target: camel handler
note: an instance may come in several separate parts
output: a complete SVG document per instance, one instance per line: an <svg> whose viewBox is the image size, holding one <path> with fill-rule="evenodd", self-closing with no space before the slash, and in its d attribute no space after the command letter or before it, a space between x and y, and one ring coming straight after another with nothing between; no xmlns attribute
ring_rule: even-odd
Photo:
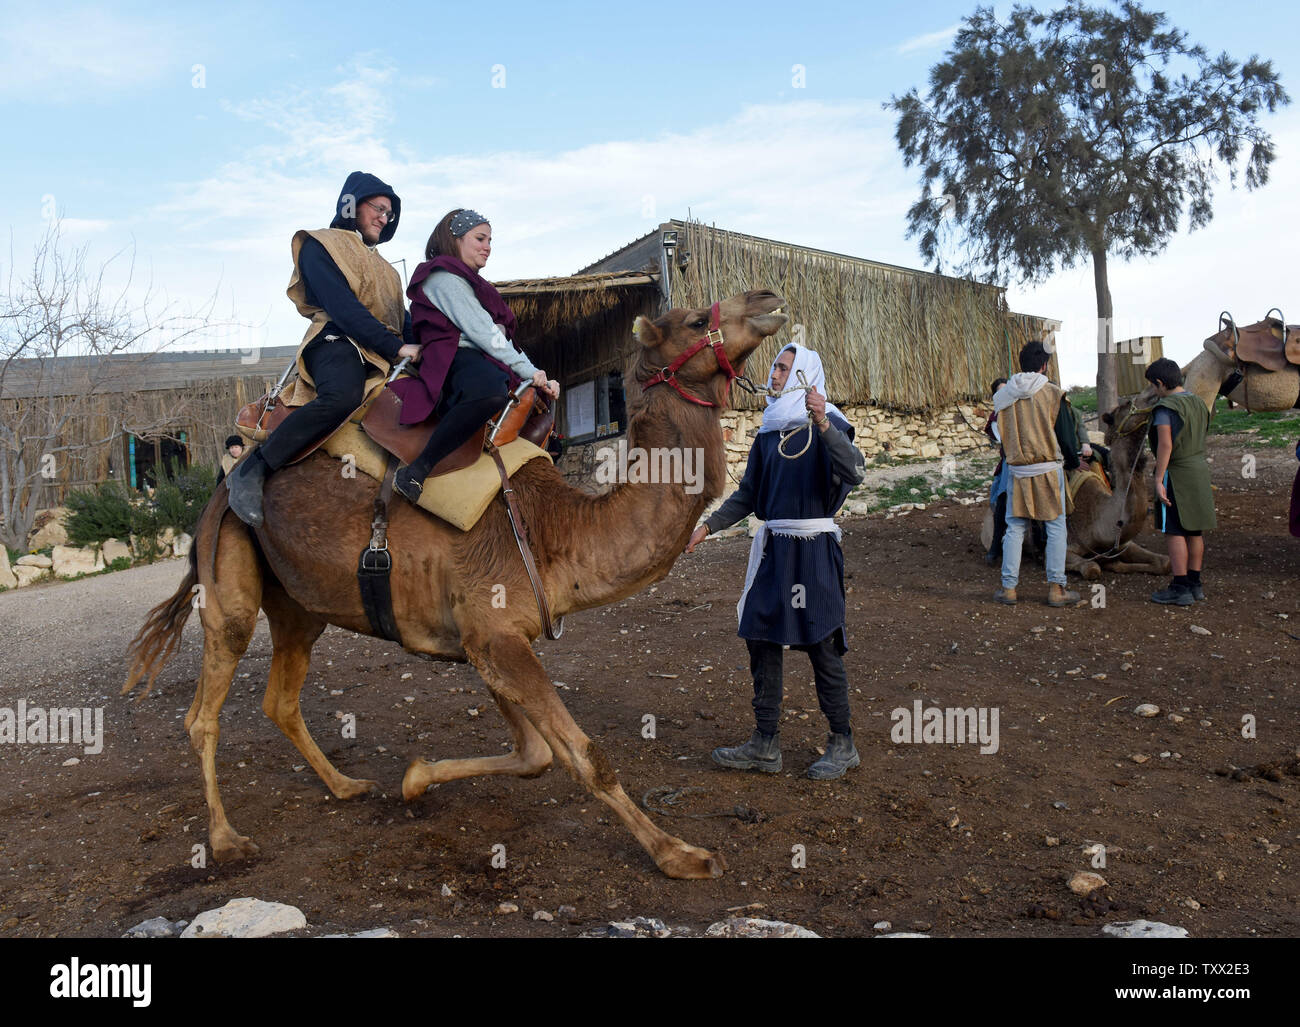
<svg viewBox="0 0 1300 1027"><path fill-rule="evenodd" d="M746 744L713 750L712 760L725 768L776 773L782 769L779 734L783 686L783 647L806 651L813 667L819 704L831 727L824 755L810 766L806 775L817 780L837 779L861 762L852 738L847 680L843 666L845 607L840 529L832 519L852 488L864 479L865 460L852 443L853 429L840 411L826 400L823 367L816 351L790 344L779 353L770 370L771 395L740 486L692 535L685 551L689 554L709 533L726 528L753 512L764 521L754 539L738 610L739 636L746 639L754 685L755 730ZM803 384L781 396L787 382Z"/></svg>
<svg viewBox="0 0 1300 1027"><path fill-rule="evenodd" d="M227 480L232 510L251 527L263 522L262 493L265 476L288 463L306 448L334 433L361 405L372 389L379 388L392 365L404 358L418 359L419 348L414 342L409 314L405 310L401 277L375 247L393 238L400 218L400 199L390 186L366 172L350 173L337 200L335 216L328 229L296 231L291 243L293 271L287 294L310 324L297 353L298 382L294 394L305 385L314 397L293 411Z"/></svg>
<svg viewBox="0 0 1300 1027"><path fill-rule="evenodd" d="M1044 375L1051 356L1040 341L1031 341L1019 354L1020 373L1014 375L994 395L994 406L1011 480L1002 557L1002 587L993 597L1004 604L1015 604L1024 536L1032 521L1045 521L1047 541L1045 556L1049 606L1064 607L1079 601L1079 593L1066 590L1067 515L1072 510L1063 472L1079 469L1076 426L1062 390Z"/></svg>
<svg viewBox="0 0 1300 1027"><path fill-rule="evenodd" d="M1174 360L1162 358L1153 362L1144 373L1158 396L1152 415L1148 441L1156 454L1155 485L1155 524L1166 536L1173 579L1168 587L1151 595L1151 600L1159 604L1187 606L1205 598L1201 581L1204 553L1203 531L1217 528L1205 443L1209 422L1209 410L1199 397L1183 388L1183 372Z"/></svg>

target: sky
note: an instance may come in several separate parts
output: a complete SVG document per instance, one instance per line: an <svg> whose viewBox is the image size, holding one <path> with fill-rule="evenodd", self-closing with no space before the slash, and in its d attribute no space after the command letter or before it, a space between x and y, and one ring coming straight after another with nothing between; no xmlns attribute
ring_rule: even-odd
<svg viewBox="0 0 1300 1027"><path fill-rule="evenodd" d="M347 172L368 170L394 185L404 204L397 236L380 251L412 271L437 220L452 207L471 206L493 222L493 253L484 275L495 280L570 274L668 220L689 216L728 229L915 268L927 267L906 231L906 211L920 194L920 179L899 155L888 100L925 84L974 2L744 2L412 4L22 4L0 2L0 122L6 127L0 170L7 187L0 209L9 237L0 248L0 287L29 268L36 243L58 218L65 246L85 247L90 267L112 260L106 278L161 315L209 309L222 326L184 345L222 348L297 344L306 326L286 296L293 232L327 225ZM1118 338L1163 335L1165 354L1186 363L1226 309L1248 324L1274 306L1300 324L1292 240L1300 203L1300 102L1262 119L1278 152L1267 187L1249 193L1220 178L1210 227L1178 234L1157 258L1109 262ZM1273 59L1290 94L1300 96L1278 41L1296 38L1300 14L1293 4L1146 1L1211 51ZM1095 294L1090 263L1032 285L1008 283L1011 308L1063 321L1058 347L1065 384L1092 384L1095 376Z"/></svg>

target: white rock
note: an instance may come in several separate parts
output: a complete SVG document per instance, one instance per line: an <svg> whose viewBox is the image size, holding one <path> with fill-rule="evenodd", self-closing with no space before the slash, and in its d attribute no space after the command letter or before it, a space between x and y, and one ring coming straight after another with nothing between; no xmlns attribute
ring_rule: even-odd
<svg viewBox="0 0 1300 1027"><path fill-rule="evenodd" d="M172 545L173 553L174 557L183 557L188 556L193 543L193 538L189 534L181 533L175 539Z"/></svg>
<svg viewBox="0 0 1300 1027"><path fill-rule="evenodd" d="M184 925L183 920L173 923L164 917L155 917L137 924L124 933L123 938L175 938L180 936Z"/></svg>
<svg viewBox="0 0 1300 1027"><path fill-rule="evenodd" d="M668 938L671 934L670 929L658 918L637 917L629 921L611 922L606 926L595 928L583 933L582 937L637 938Z"/></svg>
<svg viewBox="0 0 1300 1027"><path fill-rule="evenodd" d="M708 937L736 938L741 937L795 938L816 938L821 936L803 927L783 922L747 917L733 917L726 920L714 923L705 932Z"/></svg>
<svg viewBox="0 0 1300 1027"><path fill-rule="evenodd" d="M318 936L322 938L397 938L401 936L392 929L388 927L376 928L350 934L330 934Z"/></svg>
<svg viewBox="0 0 1300 1027"><path fill-rule="evenodd" d="M66 767L70 767L78 765L80 763L80 759L76 757L72 757L62 762L61 766Z"/></svg>
<svg viewBox="0 0 1300 1027"><path fill-rule="evenodd" d="M498 905L496 912L500 915L503 915L516 913L519 911L519 907L515 903L509 902L503 902Z"/></svg>
<svg viewBox="0 0 1300 1027"><path fill-rule="evenodd" d="M1068 886L1073 893L1080 895L1086 895L1096 890L1107 886L1107 882L1100 875L1086 871L1079 871L1072 875L1068 881Z"/></svg>
<svg viewBox="0 0 1300 1027"><path fill-rule="evenodd" d="M70 510L64 506L36 512L36 523L46 522L28 538L27 549L39 549L57 545L66 545L68 541L65 522Z"/></svg>
<svg viewBox="0 0 1300 1027"><path fill-rule="evenodd" d="M4 546L0 546L0 587L12 589L18 587L18 581L11 569L7 550Z"/></svg>
<svg viewBox="0 0 1300 1027"><path fill-rule="evenodd" d="M1102 929L1104 935L1125 938L1189 938L1188 931L1184 928L1146 920L1136 920L1137 921L1119 922L1105 925Z"/></svg>
<svg viewBox="0 0 1300 1027"><path fill-rule="evenodd" d="M245 897L232 900L222 908L201 912L182 934L182 938L206 937L211 938L261 937L302 929L307 926L307 919L300 909L290 905Z"/></svg>
<svg viewBox="0 0 1300 1027"><path fill-rule="evenodd" d="M1134 709L1134 713L1140 717L1149 718L1157 716L1160 712L1159 707L1153 704L1147 703L1143 703Z"/></svg>
<svg viewBox="0 0 1300 1027"><path fill-rule="evenodd" d="M452 894L452 890L447 884L443 884L440 889L442 897L450 897Z"/></svg>
<svg viewBox="0 0 1300 1027"><path fill-rule="evenodd" d="M884 931L890 931L893 925L888 921L881 920L873 925L873 930Z"/></svg>
<svg viewBox="0 0 1300 1027"><path fill-rule="evenodd" d="M882 938L929 938L930 936L922 933L906 932L898 932L879 935Z"/></svg>
<svg viewBox="0 0 1300 1027"><path fill-rule="evenodd" d="M133 558L128 545L114 538L109 538L103 544L101 552L103 562L107 565L123 557L129 561Z"/></svg>
<svg viewBox="0 0 1300 1027"><path fill-rule="evenodd" d="M16 562L16 566L27 566L48 569L52 567L52 561L50 557L40 554L33 554L21 557Z"/></svg>
<svg viewBox="0 0 1300 1027"><path fill-rule="evenodd" d="M52 551L53 571L56 577L65 578L73 578L80 574L93 573L104 569L104 564L94 548L82 548L66 546L55 546Z"/></svg>
<svg viewBox="0 0 1300 1027"><path fill-rule="evenodd" d="M533 921L539 921L550 922L554 920L554 915L545 910L536 910L533 915Z"/></svg>
<svg viewBox="0 0 1300 1027"><path fill-rule="evenodd" d="M38 567L20 565L13 568L13 573L16 579L17 587L24 587L47 576L47 569Z"/></svg>
<svg viewBox="0 0 1300 1027"><path fill-rule="evenodd" d="M1190 625L1190 631L1196 634L1204 636L1209 636L1213 634L1210 630L1198 625L1192 624L1194 625Z"/></svg>

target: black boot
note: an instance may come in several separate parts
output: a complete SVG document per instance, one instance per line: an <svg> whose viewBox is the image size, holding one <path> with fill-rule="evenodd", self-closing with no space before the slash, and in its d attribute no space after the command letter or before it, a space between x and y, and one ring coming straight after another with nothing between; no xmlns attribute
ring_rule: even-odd
<svg viewBox="0 0 1300 1027"><path fill-rule="evenodd" d="M716 748L711 754L714 762L728 769L747 770L756 770L767 773L779 773L782 768L782 758L779 746L779 734L767 735L755 729L749 741L740 746Z"/></svg>
<svg viewBox="0 0 1300 1027"><path fill-rule="evenodd" d="M255 451L225 478L228 489L230 508L248 525L259 528L263 523L262 492L265 478L269 470L260 453Z"/></svg>
<svg viewBox="0 0 1300 1027"><path fill-rule="evenodd" d="M824 755L811 765L807 772L808 777L817 780L831 780L840 778L850 769L860 765L860 759L853 742L852 733L844 734L831 733L828 737Z"/></svg>
<svg viewBox="0 0 1300 1027"><path fill-rule="evenodd" d="M413 464L399 467L395 473L393 489L417 506L422 493L423 483L428 474L427 470L422 473L418 466Z"/></svg>

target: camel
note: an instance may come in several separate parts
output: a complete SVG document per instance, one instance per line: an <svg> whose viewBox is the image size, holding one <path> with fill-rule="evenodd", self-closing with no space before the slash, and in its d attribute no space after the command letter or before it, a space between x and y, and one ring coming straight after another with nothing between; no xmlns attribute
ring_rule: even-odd
<svg viewBox="0 0 1300 1027"><path fill-rule="evenodd" d="M198 522L187 575L173 596L153 609L128 651L132 661L124 695L148 674L144 697L176 648L192 605L199 605L204 637L201 675L184 726L200 759L213 853L219 860L252 857L260 848L230 825L219 795L215 765L219 714L239 659L250 642L260 606L269 622L274 652L262 709L298 749L338 799L357 797L377 784L348 777L334 767L309 735L298 702L314 643L328 623L372 636L356 583L357 555L369 542L372 505L380 484L363 476L341 483L338 461L318 453L269 477L264 493L265 525L254 532L228 511L228 492L219 488ZM464 533L398 498L390 505L389 545L394 554L391 606L406 650L432 658L472 664L486 683L514 738L510 754L460 759L412 760L402 780L403 798L412 802L433 785L478 775L539 776L557 759L575 779L612 808L667 877L683 879L716 878L726 870L722 854L695 847L657 827L626 795L608 758L571 718L531 646L544 627L502 504L494 503L472 529ZM721 420L733 374L742 374L746 357L786 322L781 298L769 291L749 291L717 304L724 362L706 345L687 360L668 385L629 395L629 447L703 452L705 488L688 492L684 482L624 483L597 497L576 490L545 460L531 460L511 478L554 617L616 602L666 577L710 500L720 496L727 478ZM674 308L656 320L638 317L625 381L646 383L706 334L712 310ZM201 605L191 594L203 585Z"/></svg>
<svg viewBox="0 0 1300 1027"><path fill-rule="evenodd" d="M1241 365L1243 379L1228 395L1229 399L1251 412L1280 411L1295 407L1300 399L1300 368L1292 364L1277 370L1270 370L1256 364ZM1229 352L1233 331L1229 326L1204 340L1204 349L1183 370L1185 388L1199 396L1213 414L1215 399L1221 387L1239 366Z"/></svg>
<svg viewBox="0 0 1300 1027"><path fill-rule="evenodd" d="M1102 572L1168 574L1169 558L1149 551L1134 541L1145 526L1152 487L1146 479L1154 460L1145 444L1151 401L1143 408L1123 404L1101 418L1106 425L1106 443L1110 448L1110 490L1097 473L1077 471L1070 482L1076 488L1073 511L1067 517L1066 571L1090 580L1100 579ZM981 530L981 542L987 551L993 539L993 510L987 510Z"/></svg>

